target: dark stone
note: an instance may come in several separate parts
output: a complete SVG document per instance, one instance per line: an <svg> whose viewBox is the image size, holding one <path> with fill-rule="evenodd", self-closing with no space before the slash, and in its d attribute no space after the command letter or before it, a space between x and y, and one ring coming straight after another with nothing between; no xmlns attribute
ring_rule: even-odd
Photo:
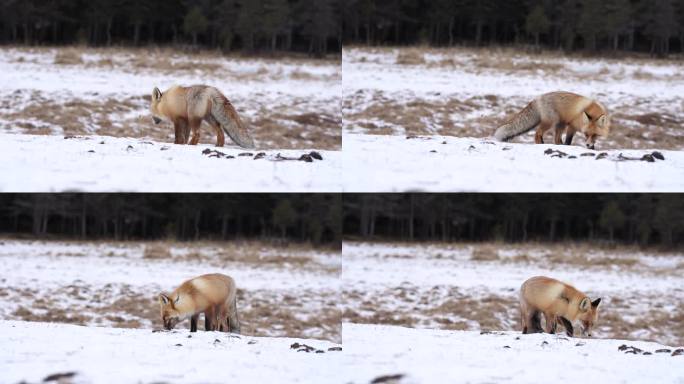
<svg viewBox="0 0 684 384"><path fill-rule="evenodd" d="M665 160L665 159L664 155L661 152L657 151L653 151L651 155L655 158L661 160Z"/></svg>

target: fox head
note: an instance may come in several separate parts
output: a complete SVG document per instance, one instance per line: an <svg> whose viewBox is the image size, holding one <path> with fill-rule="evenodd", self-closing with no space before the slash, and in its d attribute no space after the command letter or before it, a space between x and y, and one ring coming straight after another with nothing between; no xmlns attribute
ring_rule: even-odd
<svg viewBox="0 0 684 384"><path fill-rule="evenodd" d="M162 116L158 109L160 103L162 98L162 93L156 86L153 90L152 94L150 107L150 111L152 115L153 121L155 124L159 124L162 120L160 116Z"/></svg>
<svg viewBox="0 0 684 384"><path fill-rule="evenodd" d="M589 337L593 336L591 332L595 323L597 322L598 318L598 308L601 301L601 297L591 302L588 297L584 297L579 305L579 311L580 313L578 317L580 321L581 327L581 332L582 336Z"/></svg>
<svg viewBox="0 0 684 384"><path fill-rule="evenodd" d="M170 297L163 293L162 292L159 296L161 314L161 318L165 329L170 330L174 328L182 319L181 317L181 313L176 309L175 305L179 302L180 298L180 294L177 294L176 298L172 300Z"/></svg>
<svg viewBox="0 0 684 384"><path fill-rule="evenodd" d="M582 131L586 137L586 147L590 149L595 149L595 145L597 137L607 137L609 133L610 129L610 120L608 115L604 113L596 118L592 116L585 112L586 117L588 121L584 126Z"/></svg>

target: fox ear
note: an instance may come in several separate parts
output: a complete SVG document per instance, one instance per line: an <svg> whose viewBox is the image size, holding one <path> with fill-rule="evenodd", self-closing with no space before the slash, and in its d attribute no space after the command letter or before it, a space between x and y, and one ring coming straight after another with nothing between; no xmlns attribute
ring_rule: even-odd
<svg viewBox="0 0 684 384"><path fill-rule="evenodd" d="M174 304L177 304L179 302L180 298L180 294L177 294L177 296L175 300L174 299Z"/></svg>
<svg viewBox="0 0 684 384"><path fill-rule="evenodd" d="M162 95L161 91L156 87L155 87L153 91L153 98L154 100L158 100L161 99Z"/></svg>
<svg viewBox="0 0 684 384"><path fill-rule="evenodd" d="M585 312L588 311L590 305L590 301L588 297L584 297L586 298L583 298L579 305L579 308L581 312Z"/></svg>
<svg viewBox="0 0 684 384"><path fill-rule="evenodd" d="M170 300L166 295L162 293L162 294L159 295L160 304L161 303L165 305L169 304Z"/></svg>
<svg viewBox="0 0 684 384"><path fill-rule="evenodd" d="M601 302L601 298L597 298L599 299L594 300L591 304L593 308L597 308L599 306Z"/></svg>
<svg viewBox="0 0 684 384"><path fill-rule="evenodd" d="M597 125L600 127L605 127L606 125L607 120L606 115L602 115L597 121Z"/></svg>

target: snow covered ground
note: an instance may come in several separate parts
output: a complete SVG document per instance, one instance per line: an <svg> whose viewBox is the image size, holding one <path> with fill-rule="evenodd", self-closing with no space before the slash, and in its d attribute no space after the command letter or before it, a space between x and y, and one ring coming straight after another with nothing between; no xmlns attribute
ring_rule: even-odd
<svg viewBox="0 0 684 384"><path fill-rule="evenodd" d="M657 253L628 248L600 249L584 244L535 245L485 244L414 244L364 243L345 241L343 248L343 321L353 323L388 324L431 329L516 331L520 329L518 294L520 285L531 276L545 275L570 283L591 297L602 297L598 323L593 333L596 338L647 340L672 345L684 346L684 277L681 273L684 263L684 255L677 253Z"/></svg>
<svg viewBox="0 0 684 384"><path fill-rule="evenodd" d="M673 60L581 58L550 52L538 56L508 49L488 49L376 48L352 47L344 49L342 63L344 175L346 191L380 192L385 191L532 191L536 192L655 191L683 191L684 171L681 152L684 148L684 62ZM518 145L534 143L534 132L513 139L513 144L484 144L481 138L492 137L494 130L540 94L558 90L571 91L597 99L606 105L611 115L612 127L609 137L598 139L596 155L604 150L612 156L598 162L591 158L551 158L542 154L549 146ZM667 151L666 160L654 163L610 161L621 153L641 157L646 153ZM555 148L571 155L585 153L584 136L576 136L572 147ZM415 135L426 140L404 140ZM549 131L545 141L553 142Z"/></svg>
<svg viewBox="0 0 684 384"><path fill-rule="evenodd" d="M603 59L566 56L551 52L541 55L533 55L510 49L502 50L492 49L368 48L344 48L342 66L343 74L343 124L345 133L362 133L408 135L444 135L460 137L489 137L498 125L521 109L535 97L546 92L566 90L594 97L605 104L612 116L613 127L610 137L602 142L601 149L640 149L645 148L684 149L684 63L676 60L624 59ZM514 139L520 142L533 142L533 133Z"/></svg>
<svg viewBox="0 0 684 384"><path fill-rule="evenodd" d="M42 382L50 376L74 374L69 379L63 378L60 383L254 383L260 382L317 383L340 382L342 353L338 344L320 340L239 336L216 332L199 332L190 334L188 330L177 330L169 332L153 332L148 329L123 329L0 320L0 343L3 347L0 353L0 382L7 383L27 382L32 383ZM314 351L306 352L299 348L290 348L295 342L313 347Z"/></svg>
<svg viewBox="0 0 684 384"><path fill-rule="evenodd" d="M339 287L340 257L339 252L296 247L276 248L256 243L225 242L211 243L136 242L108 243L1 240L0 246L0 319L69 323L92 326L152 329L160 327L158 293L171 291L187 279L203 274L217 272L231 275L238 285L238 308L242 334L252 336L301 337L341 341L339 302ZM189 321L178 324L177 329L189 329Z"/></svg>
<svg viewBox="0 0 684 384"><path fill-rule="evenodd" d="M174 85L208 84L217 87L229 98L252 133L259 149L296 149L313 147L319 150L339 150L341 146L341 70L339 60L273 59L246 58L220 55L212 52L187 53L168 49L71 48L4 48L0 50L0 132L64 135L100 135L149 139L173 143L173 127L169 124L154 125L148 112L150 96L154 87L164 90ZM203 128L201 143L213 143L209 128Z"/></svg>
<svg viewBox="0 0 684 384"><path fill-rule="evenodd" d="M69 47L65 48L0 48L0 163L4 164L1 169L0 191L132 191L301 192L340 191L341 166L338 152L341 148L341 70L339 59L313 60L295 58L265 59L224 56L211 52L190 53L161 49L98 49ZM154 86L164 90L172 85L206 84L217 87L230 99L254 138L258 152L266 152L268 159L281 155L299 157L314 150L324 155L324 161L316 163L256 161L246 158L228 161L224 159L206 159L200 152L205 148L213 149L216 139L207 123L200 130L200 143L207 145L177 149L173 144L174 129L170 123L153 124L149 110L150 95ZM226 137L228 148L222 152L234 155L242 152ZM87 141L62 139L74 135L85 137Z"/></svg>
<svg viewBox="0 0 684 384"><path fill-rule="evenodd" d="M684 152L653 149L611 150L591 150L578 146L537 145L514 143L502 143L491 139L465 138L438 136L417 136L375 135L346 133L344 137L343 162L343 186L345 192L607 192L679 192L684 190ZM652 158L653 162L640 160L646 155L652 155L655 151L662 153L664 160Z"/></svg>
<svg viewBox="0 0 684 384"><path fill-rule="evenodd" d="M684 383L684 348L681 355L671 356L676 348L655 343L618 340L579 339L546 334L522 335L512 332L496 332L484 334L473 331L420 330L393 326L366 325L343 323L345 365L354 368L346 370L347 381L353 383L479 383L576 383L580 382L613 383ZM626 350L618 350L623 345L628 346Z"/></svg>
<svg viewBox="0 0 684 384"><path fill-rule="evenodd" d="M233 145L219 148L211 144L183 145L132 138L118 138L106 136L72 136L8 134L0 134L0 192L62 192L66 191L101 192L127 191L132 192L253 192L257 191L280 192L339 192L342 188L341 182L342 160L340 151L315 150L323 160L310 157L311 162L296 160L305 155L309 155L314 149L290 150L244 150Z"/></svg>

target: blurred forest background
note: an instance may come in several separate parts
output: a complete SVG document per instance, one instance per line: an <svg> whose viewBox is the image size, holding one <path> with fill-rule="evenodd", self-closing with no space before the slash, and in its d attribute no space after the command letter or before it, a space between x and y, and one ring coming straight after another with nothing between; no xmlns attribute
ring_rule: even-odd
<svg viewBox="0 0 684 384"><path fill-rule="evenodd" d="M534 45L538 50L542 47L570 51L638 51L660 56L673 52L684 52L684 0L429 0L346 0L343 18L343 38L345 44L392 45L428 44L434 46L468 45L473 46L508 45Z"/></svg>
<svg viewBox="0 0 684 384"><path fill-rule="evenodd" d="M344 194L344 235L351 238L411 241L487 241L498 240L511 242L542 241L556 242L572 240L605 242L610 245L616 244L680 248L684 247L684 196L675 194L434 194Z"/></svg>
<svg viewBox="0 0 684 384"><path fill-rule="evenodd" d="M0 233L23 236L83 239L128 240L170 239L175 240L207 240L250 239L303 242L334 247L341 247L341 196L337 194L113 194L62 194L0 194Z"/></svg>
<svg viewBox="0 0 684 384"><path fill-rule="evenodd" d="M96 0L0 0L0 44L40 45L58 45L81 44L92 46L113 46L168 45L220 49L224 51L240 50L244 52L271 52L278 51L303 52L318 56L341 51L341 0Z"/></svg>

